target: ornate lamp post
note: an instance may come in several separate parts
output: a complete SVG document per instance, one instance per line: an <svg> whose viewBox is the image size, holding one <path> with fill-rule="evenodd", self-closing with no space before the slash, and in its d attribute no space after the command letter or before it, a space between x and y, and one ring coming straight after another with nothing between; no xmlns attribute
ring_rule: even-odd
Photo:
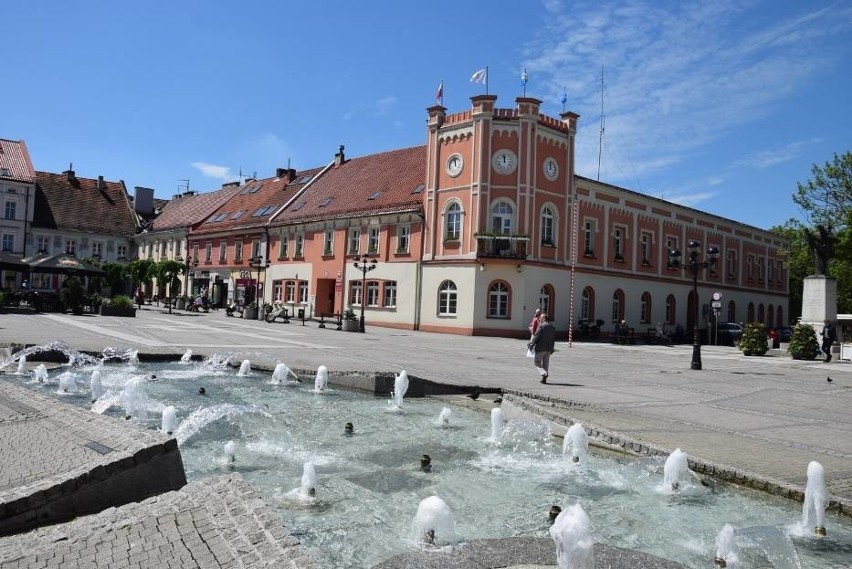
<svg viewBox="0 0 852 569"><path fill-rule="evenodd" d="M703 261L698 260L699 251L702 245L697 241L693 240L688 243L688 260L681 261L682 253L678 250L670 250L668 254L669 260L669 266L686 270L692 274L693 284L693 295L695 302L695 317L693 331L693 351L691 365L692 370L701 370L702 366L700 349L701 347L698 324L699 316L699 301L697 289L697 282L699 271L712 267L718 259L719 251L717 247L708 247Z"/></svg>
<svg viewBox="0 0 852 569"><path fill-rule="evenodd" d="M365 331L365 320L366 288L366 274L376 268L377 260L375 259L369 259L367 255L363 255L354 262L354 268L360 270L362 274L361 301L361 311L359 325L359 332L364 333Z"/></svg>
<svg viewBox="0 0 852 569"><path fill-rule="evenodd" d="M249 265L253 268L257 268L257 278L255 286L254 302L258 304L259 315L260 313L261 315L259 298L260 294L260 276L261 270L266 268L268 266L263 257L264 256L254 256L249 259Z"/></svg>
<svg viewBox="0 0 852 569"><path fill-rule="evenodd" d="M191 290L191 284L190 267L198 267L198 259L188 255L185 260L180 256L178 256L174 259L178 262L184 264L185 270L184 270L186 285L184 293L185 296L190 296Z"/></svg>

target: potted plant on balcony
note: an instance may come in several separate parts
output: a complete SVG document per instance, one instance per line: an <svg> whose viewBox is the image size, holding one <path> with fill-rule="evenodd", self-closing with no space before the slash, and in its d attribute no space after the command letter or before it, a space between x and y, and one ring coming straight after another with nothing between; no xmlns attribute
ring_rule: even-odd
<svg viewBox="0 0 852 569"><path fill-rule="evenodd" d="M352 307L349 307L343 312L342 317L342 330L350 332L358 332L358 319Z"/></svg>
<svg viewBox="0 0 852 569"><path fill-rule="evenodd" d="M764 324L757 322L750 322L745 327L743 331L739 342L738 347L746 356L756 355L760 356L765 355L768 349L768 338Z"/></svg>
<svg viewBox="0 0 852 569"><path fill-rule="evenodd" d="M100 306L100 316L135 317L136 309L132 298L125 295L118 295L108 299L103 299Z"/></svg>

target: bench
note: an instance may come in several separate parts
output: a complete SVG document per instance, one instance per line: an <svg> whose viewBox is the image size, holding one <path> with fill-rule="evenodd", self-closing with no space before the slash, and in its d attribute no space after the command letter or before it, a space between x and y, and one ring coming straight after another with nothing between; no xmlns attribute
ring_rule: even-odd
<svg viewBox="0 0 852 569"><path fill-rule="evenodd" d="M662 338L658 338L657 331L655 327L648 327L646 333L645 342L648 344L671 345L672 342L670 334L664 329Z"/></svg>
<svg viewBox="0 0 852 569"><path fill-rule="evenodd" d="M635 329L629 326L626 332L617 330L616 331L613 337L613 343L624 345L628 344L633 345L636 343L635 336Z"/></svg>
<svg viewBox="0 0 852 569"><path fill-rule="evenodd" d="M336 330L342 330L342 322L343 318L341 313L332 313L326 314L320 313L320 320L318 328L326 328L325 319L326 317L335 319Z"/></svg>

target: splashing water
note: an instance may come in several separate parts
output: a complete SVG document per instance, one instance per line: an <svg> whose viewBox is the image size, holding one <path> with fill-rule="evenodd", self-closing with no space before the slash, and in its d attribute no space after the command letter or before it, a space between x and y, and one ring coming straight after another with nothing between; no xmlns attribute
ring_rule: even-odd
<svg viewBox="0 0 852 569"><path fill-rule="evenodd" d="M415 542L431 545L451 544L455 542L455 529L453 515L447 504L439 496L434 495L424 499L419 503L416 514L412 522L412 527Z"/></svg>
<svg viewBox="0 0 852 569"><path fill-rule="evenodd" d="M185 353L181 356L180 362L185 364L191 362L192 355L193 353L192 349L187 349Z"/></svg>
<svg viewBox="0 0 852 569"><path fill-rule="evenodd" d="M102 374L100 369L94 369L92 373L90 380L91 400L93 403L102 397L103 393L103 389L101 379Z"/></svg>
<svg viewBox="0 0 852 569"><path fill-rule="evenodd" d="M22 375L26 374L26 370L27 358L24 354L19 359L16 374L18 375Z"/></svg>
<svg viewBox="0 0 852 569"><path fill-rule="evenodd" d="M688 462L687 455L678 448L670 454L665 463L664 468L664 473L663 490L669 492L677 492L682 490L691 484L691 474L688 467Z"/></svg>
<svg viewBox="0 0 852 569"><path fill-rule="evenodd" d="M174 406L169 405L164 408L161 420L161 432L171 436L175 430L176 422L176 410Z"/></svg>
<svg viewBox="0 0 852 569"><path fill-rule="evenodd" d="M122 361L131 364L139 364L138 354L138 350L129 348L121 348L107 347L102 350L101 357L103 362L114 360Z"/></svg>
<svg viewBox="0 0 852 569"><path fill-rule="evenodd" d="M321 392L326 390L328 386L328 369L325 365L320 365L317 370L314 386L314 392Z"/></svg>
<svg viewBox="0 0 852 569"><path fill-rule="evenodd" d="M122 400L123 392L108 391L100 396L93 404L91 410L98 414L102 414L112 407L120 404Z"/></svg>
<svg viewBox="0 0 852 569"><path fill-rule="evenodd" d="M724 560L727 569L738 569L739 565L739 550L736 543L734 529L731 524L726 524L719 533L716 538L716 545L715 556L717 560Z"/></svg>
<svg viewBox="0 0 852 569"><path fill-rule="evenodd" d="M234 441L230 439L224 446L223 453L227 464L235 464L236 445Z"/></svg>
<svg viewBox="0 0 852 569"><path fill-rule="evenodd" d="M804 501L802 509L802 524L804 528L825 528L824 523L825 511L828 504L828 498L825 481L824 470L823 466L817 461L812 461L808 464L807 471L807 481Z"/></svg>
<svg viewBox="0 0 852 569"><path fill-rule="evenodd" d="M69 371L64 371L59 377L59 387L57 393L62 394L71 394L76 392L76 377L73 373Z"/></svg>
<svg viewBox="0 0 852 569"><path fill-rule="evenodd" d="M132 418L138 422L143 423L147 421L147 410L148 402L143 383L138 377L134 377L126 381L122 395L122 403L125 410L125 418L129 419Z"/></svg>
<svg viewBox="0 0 852 569"><path fill-rule="evenodd" d="M317 477L314 462L306 462L303 466L303 473L301 479L300 487L299 491L302 496L309 497L307 496L314 497L316 494Z"/></svg>
<svg viewBox="0 0 852 569"><path fill-rule="evenodd" d="M564 438L562 451L564 455L570 455L575 462L579 462L581 458L587 456L588 452L589 437L585 431L583 425L579 423L575 423L568 429Z"/></svg>
<svg viewBox="0 0 852 569"><path fill-rule="evenodd" d="M93 365L97 364L99 360L91 356L73 350L61 342L55 341L47 344L25 348L6 358L0 361L0 369L4 368L16 361L20 361L20 357L26 357L44 352L58 352L63 354L67 358L69 366L86 365Z"/></svg>
<svg viewBox="0 0 852 569"><path fill-rule="evenodd" d="M437 425L443 427L448 427L450 424L451 409L448 407L443 407L436 422Z"/></svg>
<svg viewBox="0 0 852 569"><path fill-rule="evenodd" d="M409 382L406 370L402 370L401 373L395 376L394 389L392 393L392 400L391 405L397 410L401 410L403 399L409 387Z"/></svg>
<svg viewBox="0 0 852 569"><path fill-rule="evenodd" d="M181 422L175 432L175 438L180 446L194 435L198 433L206 426L224 417L231 418L247 413L259 413L267 417L272 416L254 406L227 404L219 404L209 407L205 407L192 412L185 420Z"/></svg>
<svg viewBox="0 0 852 569"><path fill-rule="evenodd" d="M242 361L237 376L242 377L248 376L251 372L251 368L250 361L246 359Z"/></svg>
<svg viewBox="0 0 852 569"><path fill-rule="evenodd" d="M588 516L579 503L571 506L564 510L559 514L551 527L549 532L556 545L557 562L560 569L594 569L595 564L594 557L593 541L590 530L591 524Z"/></svg>
<svg viewBox="0 0 852 569"><path fill-rule="evenodd" d="M500 442L503 436L504 422L503 412L501 408L497 407L491 410L491 430L490 441L494 443Z"/></svg>
<svg viewBox="0 0 852 569"><path fill-rule="evenodd" d="M43 363L38 365L34 372L34 380L40 383L45 383L48 379L48 372L46 367Z"/></svg>

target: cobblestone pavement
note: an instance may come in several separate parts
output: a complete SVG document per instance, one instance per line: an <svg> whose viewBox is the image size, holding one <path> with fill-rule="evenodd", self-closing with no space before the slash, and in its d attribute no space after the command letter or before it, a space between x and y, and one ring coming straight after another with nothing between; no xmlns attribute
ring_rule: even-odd
<svg viewBox="0 0 852 569"><path fill-rule="evenodd" d="M618 434L622 440L667 451L680 447L691 457L719 467L729 467L750 476L803 490L808 462L815 459L824 465L830 494L847 505L852 503L852 367L849 362L795 361L772 349L767 357L746 357L733 347L703 346L703 370L690 370L692 346L615 345L592 343L559 344L552 358L549 382L541 385L521 339L455 336L372 327L367 313L367 334L358 334L318 328L315 322L268 323L226 317L223 311L206 314L174 312L146 305L134 319L93 316L0 314L0 342L42 344L57 339L78 350L101 351L105 346L137 348L142 353L181 355L188 348L201 355L228 352L271 366L278 361L309 374L321 364L333 372L353 371L408 372L409 376L466 389L510 389L530 398L551 399L565 417Z"/></svg>

